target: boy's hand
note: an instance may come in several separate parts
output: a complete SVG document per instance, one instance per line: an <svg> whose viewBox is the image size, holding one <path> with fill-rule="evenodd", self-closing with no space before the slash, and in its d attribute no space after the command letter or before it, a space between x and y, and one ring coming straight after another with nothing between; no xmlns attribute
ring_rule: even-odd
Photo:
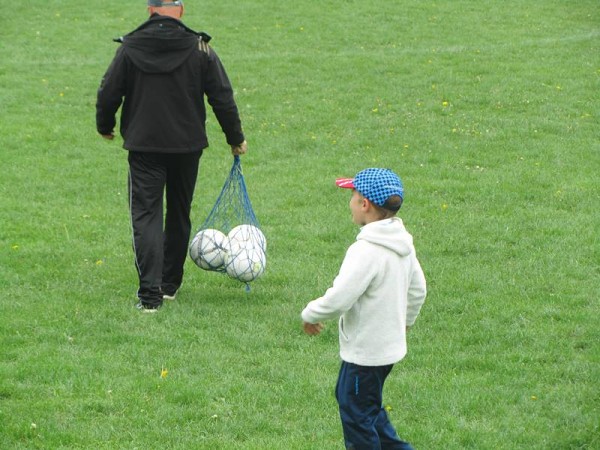
<svg viewBox="0 0 600 450"><path fill-rule="evenodd" d="M303 325L304 332L309 335L314 336L312 335L317 335L323 330L324 326L322 323L311 324L311 323L304 322Z"/></svg>

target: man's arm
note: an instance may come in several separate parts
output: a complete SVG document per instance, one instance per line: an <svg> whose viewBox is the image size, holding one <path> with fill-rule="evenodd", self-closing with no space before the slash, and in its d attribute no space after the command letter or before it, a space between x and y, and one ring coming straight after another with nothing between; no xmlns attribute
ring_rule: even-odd
<svg viewBox="0 0 600 450"><path fill-rule="evenodd" d="M211 48L207 55L207 61L205 89L207 100L211 107L226 137L227 142L232 148L232 153L237 154L243 154L247 150L238 109L234 97L233 89L226 72L216 52Z"/></svg>
<svg viewBox="0 0 600 450"><path fill-rule="evenodd" d="M116 123L116 113L121 105L125 94L126 87L125 78L125 62L123 57L122 48L119 48L115 56L103 78L97 93L96 112L96 124L98 133L108 140L114 138L114 130Z"/></svg>

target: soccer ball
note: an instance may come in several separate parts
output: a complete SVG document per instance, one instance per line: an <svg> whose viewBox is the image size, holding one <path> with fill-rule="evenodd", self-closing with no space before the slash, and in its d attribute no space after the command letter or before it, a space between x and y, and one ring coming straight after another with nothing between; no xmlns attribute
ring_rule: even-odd
<svg viewBox="0 0 600 450"><path fill-rule="evenodd" d="M266 266L266 254L260 247L256 247L252 245L247 245L252 241L240 241L234 240L229 242L228 250L226 254L225 266L227 274L231 277L243 282L249 282L254 280L263 274Z"/></svg>
<svg viewBox="0 0 600 450"><path fill-rule="evenodd" d="M234 227L228 234L229 241L237 241L239 245L248 248L253 247L262 249L263 253L266 253L267 243L265 236L259 228L253 225L245 224Z"/></svg>
<svg viewBox="0 0 600 450"><path fill-rule="evenodd" d="M221 269L225 262L228 239L226 235L220 231L215 229L205 229L198 232L193 239L189 247L189 253L192 260L201 268L205 270L216 270Z"/></svg>

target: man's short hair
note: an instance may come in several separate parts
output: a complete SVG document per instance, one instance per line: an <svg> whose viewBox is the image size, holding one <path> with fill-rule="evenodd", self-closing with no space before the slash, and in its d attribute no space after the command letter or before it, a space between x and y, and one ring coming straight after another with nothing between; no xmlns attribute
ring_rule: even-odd
<svg viewBox="0 0 600 450"><path fill-rule="evenodd" d="M172 1L168 0L167 1L159 0L148 0L148 6L154 7L175 6L182 6L184 1L180 0L176 0Z"/></svg>

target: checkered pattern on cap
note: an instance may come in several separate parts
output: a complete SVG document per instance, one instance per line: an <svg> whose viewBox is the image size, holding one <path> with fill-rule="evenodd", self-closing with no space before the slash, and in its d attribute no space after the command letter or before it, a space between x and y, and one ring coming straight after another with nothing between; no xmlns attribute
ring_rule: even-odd
<svg viewBox="0 0 600 450"><path fill-rule="evenodd" d="M402 181L395 173L388 169L374 168L369 168L360 172L352 179L339 179L335 182L339 187L356 189L359 193L376 205L383 206L388 198L393 195L397 195L404 199L404 191Z"/></svg>

